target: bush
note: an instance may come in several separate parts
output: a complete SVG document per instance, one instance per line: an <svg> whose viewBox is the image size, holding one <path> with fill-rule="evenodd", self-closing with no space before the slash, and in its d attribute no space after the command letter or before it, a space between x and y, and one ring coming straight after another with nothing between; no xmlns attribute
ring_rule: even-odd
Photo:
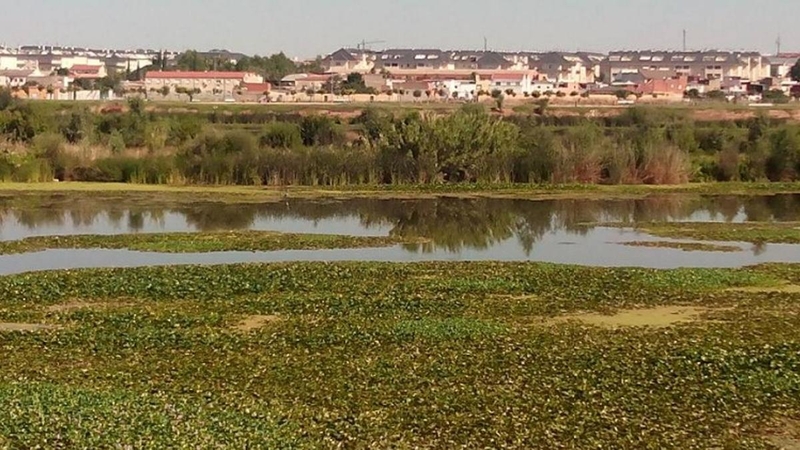
<svg viewBox="0 0 800 450"><path fill-rule="evenodd" d="M300 127L301 138L303 145L309 146L330 145L341 143L343 140L343 136L333 119L327 116L317 115L311 115L305 117L301 120Z"/></svg>
<svg viewBox="0 0 800 450"><path fill-rule="evenodd" d="M265 129L260 138L259 144L262 146L277 148L292 148L297 147L303 144L303 139L301 135L301 128L296 124L285 122L273 122L265 127Z"/></svg>

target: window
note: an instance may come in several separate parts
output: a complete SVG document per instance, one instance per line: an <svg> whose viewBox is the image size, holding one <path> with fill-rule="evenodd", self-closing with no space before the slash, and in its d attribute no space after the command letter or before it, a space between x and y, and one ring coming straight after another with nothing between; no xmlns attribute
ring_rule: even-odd
<svg viewBox="0 0 800 450"><path fill-rule="evenodd" d="M640 61L650 61L652 60L652 56L650 55L643 55L641 56L640 57Z"/></svg>
<svg viewBox="0 0 800 450"><path fill-rule="evenodd" d="M426 59L426 55L422 54L418 54L416 55L415 56L415 60L422 60Z"/></svg>
<svg viewBox="0 0 800 450"><path fill-rule="evenodd" d="M431 60L436 59L440 58L439 57L438 55L429 55L428 54L427 59Z"/></svg>
<svg viewBox="0 0 800 450"><path fill-rule="evenodd" d="M610 56L609 59L609 61L614 62L619 62L620 60L620 56Z"/></svg>
<svg viewBox="0 0 800 450"><path fill-rule="evenodd" d="M696 60L696 57L694 56L686 56L684 60L686 62L692 62Z"/></svg>
<svg viewBox="0 0 800 450"><path fill-rule="evenodd" d="M664 56L662 55L655 55L657 56L653 56L652 61L656 62L660 62L664 60Z"/></svg>
<svg viewBox="0 0 800 450"><path fill-rule="evenodd" d="M681 55L675 55L671 57L672 62L673 61L683 61L684 59L685 58Z"/></svg>

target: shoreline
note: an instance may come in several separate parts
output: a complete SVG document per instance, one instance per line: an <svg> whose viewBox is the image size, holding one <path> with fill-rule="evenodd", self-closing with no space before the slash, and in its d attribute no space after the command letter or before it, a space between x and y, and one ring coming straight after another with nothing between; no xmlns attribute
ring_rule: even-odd
<svg viewBox="0 0 800 450"><path fill-rule="evenodd" d="M672 185L539 185L517 184L480 185L466 184L436 185L375 185L332 187L297 186L283 187L267 187L228 185L171 185L77 182L52 182L48 183L0 183L0 196L8 194L32 195L53 194L145 194L205 197L211 196L239 200L335 199L342 198L417 199L442 197L527 199L536 200L597 198L633 198L664 194L732 195L767 195L800 193L800 182L786 183L713 182Z"/></svg>

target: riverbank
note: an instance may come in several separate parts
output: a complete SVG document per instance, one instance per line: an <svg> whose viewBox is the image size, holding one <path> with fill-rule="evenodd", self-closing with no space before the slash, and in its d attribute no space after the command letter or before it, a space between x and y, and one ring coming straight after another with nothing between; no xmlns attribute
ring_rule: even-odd
<svg viewBox="0 0 800 450"><path fill-rule="evenodd" d="M800 182L788 183L747 183L733 182L695 183L676 185L545 185L523 184L450 184L426 185L378 185L343 187L266 187L244 186L178 185L161 185L116 183L55 182L51 183L0 183L0 196L41 195L100 195L104 196L137 195L198 201L206 200L239 202L284 200L288 198L306 199L345 198L431 198L439 196L457 197L541 199L632 198L663 194L733 195L763 195L800 193Z"/></svg>

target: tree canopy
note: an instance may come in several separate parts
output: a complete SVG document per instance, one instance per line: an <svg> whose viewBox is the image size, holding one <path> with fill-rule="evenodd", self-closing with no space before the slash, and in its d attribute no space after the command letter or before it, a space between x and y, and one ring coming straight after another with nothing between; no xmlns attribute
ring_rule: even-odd
<svg viewBox="0 0 800 450"><path fill-rule="evenodd" d="M795 65L791 68L790 74L791 78L795 81L800 82L800 58Z"/></svg>
<svg viewBox="0 0 800 450"><path fill-rule="evenodd" d="M223 56L212 56L204 55L194 50L188 50L177 57L175 65L178 70L199 71L209 71L207 70L253 72L263 76L268 80L275 82L292 73L305 72L317 73L322 72L322 57L317 57L314 61L297 64L289 58L282 52L267 56L245 56L235 63Z"/></svg>

